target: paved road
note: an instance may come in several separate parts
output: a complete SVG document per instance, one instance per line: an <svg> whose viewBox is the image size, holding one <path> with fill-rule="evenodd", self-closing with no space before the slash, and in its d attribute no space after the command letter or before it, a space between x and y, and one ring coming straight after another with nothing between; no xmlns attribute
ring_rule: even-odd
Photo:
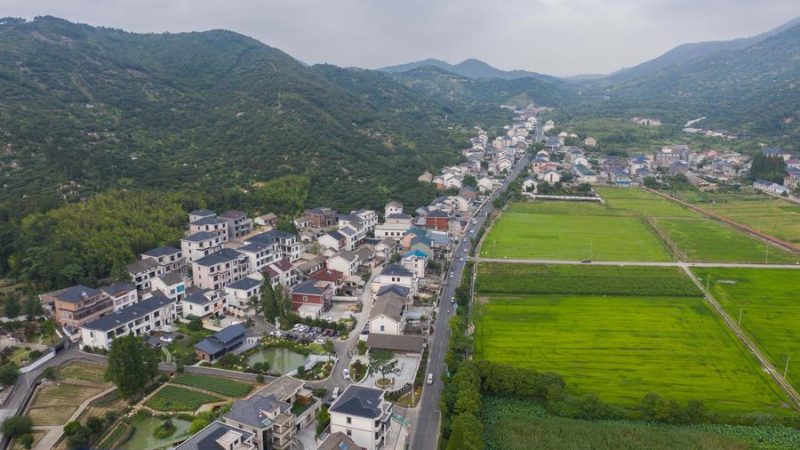
<svg viewBox="0 0 800 450"><path fill-rule="evenodd" d="M502 263L563 265L591 265L614 266L635 266L658 267L697 267L720 268L760 268L783 269L800 269L800 264L769 264L745 263L683 262L685 261L669 262L652 262L630 261L594 261L587 263L577 260L559 260L537 259L492 258L472 257L469 259L476 262L487 262Z"/></svg>
<svg viewBox="0 0 800 450"><path fill-rule="evenodd" d="M470 239L463 237L454 252L453 260L450 271L453 275L447 277L441 292L433 339L430 343L429 352L428 372L433 374L434 383L430 385L425 384L416 417L412 417L411 426L411 439L409 448L416 450L435 450L438 445L440 427L439 423L440 419L439 403L443 388L442 375L446 369L444 365L444 356L447 350L450 330L447 325L452 314L453 310L450 300L460 282L465 263L459 260L467 255L470 245ZM482 226L488 213L493 207L493 201L500 193L504 192L510 183L518 176L520 171L528 162L527 156L522 158L514 168L505 181L474 214L476 223L473 227L476 231Z"/></svg>

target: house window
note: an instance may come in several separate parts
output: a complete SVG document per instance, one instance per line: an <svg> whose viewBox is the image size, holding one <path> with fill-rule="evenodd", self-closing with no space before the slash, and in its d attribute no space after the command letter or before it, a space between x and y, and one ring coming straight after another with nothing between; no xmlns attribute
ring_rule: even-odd
<svg viewBox="0 0 800 450"><path fill-rule="evenodd" d="M352 436L352 434L351 430L348 429L347 432L347 436Z"/></svg>
<svg viewBox="0 0 800 450"><path fill-rule="evenodd" d="M380 331L383 332L385 328L384 325L381 325L380 327Z"/></svg>
<svg viewBox="0 0 800 450"><path fill-rule="evenodd" d="M346 423L348 424L352 424L352 419L351 417L347 417L346 419Z"/></svg>

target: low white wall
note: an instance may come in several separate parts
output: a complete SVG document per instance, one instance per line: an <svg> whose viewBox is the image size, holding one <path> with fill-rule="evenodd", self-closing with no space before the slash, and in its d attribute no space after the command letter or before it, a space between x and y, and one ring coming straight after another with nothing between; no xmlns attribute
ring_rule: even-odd
<svg viewBox="0 0 800 450"><path fill-rule="evenodd" d="M50 351L42 355L40 358L24 367L20 368L19 372L23 374L28 373L34 370L39 367L46 362L54 358L56 353L54 350L50 350Z"/></svg>

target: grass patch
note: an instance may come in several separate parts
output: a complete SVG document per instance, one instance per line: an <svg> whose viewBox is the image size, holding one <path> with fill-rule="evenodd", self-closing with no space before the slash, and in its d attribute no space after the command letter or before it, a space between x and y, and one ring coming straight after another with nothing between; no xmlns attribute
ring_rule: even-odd
<svg viewBox="0 0 800 450"><path fill-rule="evenodd" d="M225 396L230 397L242 397L251 391L252 385L223 378L184 373L178 375L172 379L172 383L194 387Z"/></svg>
<svg viewBox="0 0 800 450"><path fill-rule="evenodd" d="M511 294L515 295L538 294L582 294L605 295L648 295L676 297L681 296L700 296L700 292L687 276L677 267L630 267L579 265L581 266L559 265L506 264L479 264L476 290L481 294Z"/></svg>
<svg viewBox="0 0 800 450"><path fill-rule="evenodd" d="M155 410L162 411L194 411L204 404L215 402L222 400L221 398L200 392L187 389L167 384L145 403L145 405Z"/></svg>
<svg viewBox="0 0 800 450"><path fill-rule="evenodd" d="M741 326L753 338L778 370L782 372L785 367L787 357L791 358L787 378L796 387L800 387L800 296L800 270L720 268L695 268L693 270L703 283L708 282L713 295L733 318L738 319L741 309L742 319Z"/></svg>
<svg viewBox="0 0 800 450"><path fill-rule="evenodd" d="M623 211L616 212L597 204L558 202L516 203L500 217L485 240L481 250L481 257L505 258L550 259L620 261L667 261L672 259L666 248L650 230L644 221Z"/></svg>
<svg viewBox="0 0 800 450"><path fill-rule="evenodd" d="M683 207L660 196L641 189L620 188L606 187L597 187L595 189L606 202L609 209L628 213L639 216L650 217L701 217L701 215L689 209Z"/></svg>
<svg viewBox="0 0 800 450"><path fill-rule="evenodd" d="M484 425L486 444L485 448L491 450L521 450L525 449L558 450L637 450L641 449L656 450L697 450L794 449L800 447L800 431L784 427L757 427L722 425L697 425L675 426L618 421L586 421L549 416L541 406L524 400L489 397L483 396L481 418Z"/></svg>
<svg viewBox="0 0 800 450"><path fill-rule="evenodd" d="M554 296L497 297L480 306L476 320L475 357L498 363L560 373L575 393L595 392L604 400L614 404L632 405L651 392L667 395L680 401L701 400L713 411L736 414L756 411L790 414L783 406L785 398L776 385L762 372L756 362L716 317L700 298Z"/></svg>

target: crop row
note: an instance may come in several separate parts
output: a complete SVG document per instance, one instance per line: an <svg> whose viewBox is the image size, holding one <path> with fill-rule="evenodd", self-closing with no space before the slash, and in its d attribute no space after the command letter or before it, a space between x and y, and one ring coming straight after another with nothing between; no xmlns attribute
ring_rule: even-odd
<svg viewBox="0 0 800 450"><path fill-rule="evenodd" d="M251 385L219 377L213 377L183 373L175 377L172 381L174 383L199 388L222 395L230 397L241 397L247 394L251 390Z"/></svg>

